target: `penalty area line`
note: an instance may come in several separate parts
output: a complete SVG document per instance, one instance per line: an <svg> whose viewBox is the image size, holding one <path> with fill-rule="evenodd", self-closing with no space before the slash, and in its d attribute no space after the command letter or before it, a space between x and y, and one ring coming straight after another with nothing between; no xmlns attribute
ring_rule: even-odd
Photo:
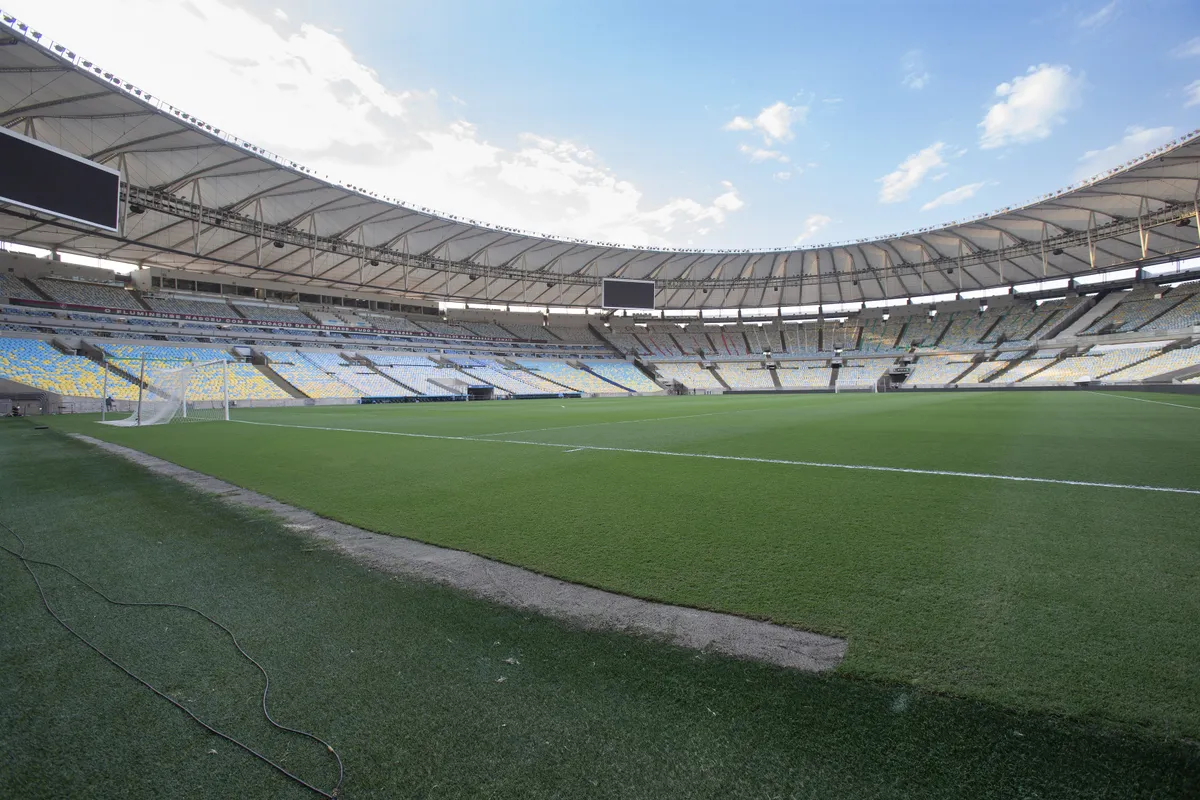
<svg viewBox="0 0 1200 800"><path fill-rule="evenodd" d="M571 448L571 453L582 450L753 463L771 464L814 468L937 476L1110 489L1119 489L1200 496L1200 489L1194 489L1060 479L955 471L781 459L699 453L688 453L643 449L540 442L508 439L485 438L362 429L232 420L241 424L295 429L368 434L439 440L519 445L562 449Z"/></svg>

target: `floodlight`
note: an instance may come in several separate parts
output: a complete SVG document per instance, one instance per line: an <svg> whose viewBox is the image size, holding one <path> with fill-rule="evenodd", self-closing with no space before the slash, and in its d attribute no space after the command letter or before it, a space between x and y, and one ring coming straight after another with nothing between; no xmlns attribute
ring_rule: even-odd
<svg viewBox="0 0 1200 800"><path fill-rule="evenodd" d="M931 319L937 316L937 310L934 306L929 309L928 315Z"/></svg>
<svg viewBox="0 0 1200 800"><path fill-rule="evenodd" d="M280 248L281 249L285 246L284 242L278 240L274 240L272 245L276 248Z"/></svg>
<svg viewBox="0 0 1200 800"><path fill-rule="evenodd" d="M1056 256L1060 255L1064 252L1062 248L1056 248L1052 250L1052 254Z"/></svg>
<svg viewBox="0 0 1200 800"><path fill-rule="evenodd" d="M133 215L139 215L145 213L145 207L139 204L134 203L129 205L129 213Z"/></svg>
<svg viewBox="0 0 1200 800"><path fill-rule="evenodd" d="M890 319L890 313L886 311L885 310L882 314L882 320L886 322Z"/></svg>
<svg viewBox="0 0 1200 800"><path fill-rule="evenodd" d="M379 266L379 261L375 259L373 259L369 262L371 266Z"/></svg>
<svg viewBox="0 0 1200 800"><path fill-rule="evenodd" d="M979 305L979 309L980 313L986 312L988 310L989 306L986 300L981 300Z"/></svg>

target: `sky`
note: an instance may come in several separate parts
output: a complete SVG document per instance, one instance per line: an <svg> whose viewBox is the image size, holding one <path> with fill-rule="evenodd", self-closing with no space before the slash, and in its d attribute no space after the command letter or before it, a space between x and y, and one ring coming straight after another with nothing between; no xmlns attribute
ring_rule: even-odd
<svg viewBox="0 0 1200 800"><path fill-rule="evenodd" d="M1017 205L1108 169L1200 126L1200 4L1190 0L1084 0L990 3L879 0L818 3L686 0L339 0L2 0L3 10L148 92L235 135L342 181L455 215L546 234L634 245L709 248L805 247L926 227Z"/></svg>

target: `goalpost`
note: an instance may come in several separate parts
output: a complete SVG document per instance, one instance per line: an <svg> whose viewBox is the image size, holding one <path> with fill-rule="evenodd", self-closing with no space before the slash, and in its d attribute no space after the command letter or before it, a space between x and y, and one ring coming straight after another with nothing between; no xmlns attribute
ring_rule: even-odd
<svg viewBox="0 0 1200 800"><path fill-rule="evenodd" d="M181 364L158 361L148 362L144 357L140 360L138 372L138 396L134 413L125 419L102 420L103 424L126 427L165 424L176 422L229 421L229 384L228 361L222 360Z"/></svg>

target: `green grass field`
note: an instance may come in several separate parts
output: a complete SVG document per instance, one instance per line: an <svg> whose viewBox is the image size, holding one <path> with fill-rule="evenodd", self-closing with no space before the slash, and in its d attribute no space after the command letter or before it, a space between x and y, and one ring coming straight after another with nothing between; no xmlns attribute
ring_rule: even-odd
<svg viewBox="0 0 1200 800"><path fill-rule="evenodd" d="M845 676L894 681L1013 708L1113 721L1171 736L1200 737L1200 449L1200 399L1187 396L1068 392L699 397L243 410L236 418L257 424L202 424L119 430L81 418L57 418L53 424L134 447L361 527L470 551L577 582L648 598L758 617L849 638ZM831 464L977 473L985 477L837 468ZM990 475L1121 485L1129 488L1008 480ZM1190 493L1151 491L1145 487L1184 489Z"/></svg>
<svg viewBox="0 0 1200 800"><path fill-rule="evenodd" d="M272 673L274 712L282 722L316 732L334 745L346 761L345 798L1190 798L1200 792L1200 755L1194 743L1134 726L1019 710L856 675L905 672L919 648L910 624L885 637L874 627L938 593L910 582L937 579L954 598L994 598L1013 608L967 624L960 619L980 612L942 599L920 613L936 629L925 641L960 667L959 682L978 695L994 694L1044 647L1090 655L1083 668L1060 662L1045 679L1060 685L1135 672L1162 691L1178 691L1153 672L1196 641L1156 641L1153 653L1111 649L1130 623L1109 618L1100 590L1070 602L1064 589L1043 616L1044 599L998 574L1019 562L1044 593L1054 552L1035 547L1018 558L1016 542L1084 535L1066 522L1034 534L1006 527L1009 545L970 552L947 525L925 537L901 512L933 502L914 476L841 473L847 497L824 497L831 484L818 469L527 447L214 424L125 432L70 418L53 423L127 441L349 517L358 506L375 524L495 550L576 570L595 563L598 583L624 561L643 590L750 610L788 608L797 621L820 615L851 636L851 662L837 674L811 675L681 650L626 635L588 633L439 588L374 571L314 544L264 515L232 507L27 421L0 421L0 517L25 537L29 555L61 562L119 599L191 603L227 624ZM191 722L71 638L43 611L31 579L13 558L0 553L0 796L16 798L313 797ZM961 403L983 401L988 417L1054 414L1053 397L1011 399L930 400L854 398L840 409L826 399L583 403L565 409L530 403L248 414L247 418L433 430L509 430L524 424L746 411L707 419L723 436L675 441L679 451L728 450L756 417L763 447L787 448L764 430L810 431L813 446L836 447L835 429L892 415L917 429L914 414L966 419ZM35 567L58 611L84 634L200 715L327 789L335 770L321 749L266 728L257 713L258 677L209 626L180 611L107 607L49 568ZM1195 545L1178 542L1167 560L1166 516L1195 510L1148 504L1158 526L1147 539L1165 566L1137 568L1162 599L1140 623L1180 628L1171 604L1193 601L1170 581L1194 571ZM1119 526L1085 534L1104 543L1085 564L1053 566L1078 595L1092 581L1128 599L1130 567L1106 577ZM1064 607L1091 626L1065 643L1048 642L1045 628ZM867 514L853 505L871 499L888 518L871 525L837 523ZM663 446L680 421L658 423L637 444ZM610 443L641 422L571 435ZM521 544L520 527L562 538L558 546ZM976 483L938 484L939 491L989 499ZM1116 515L1130 497L1083 498ZM724 571L747 575L747 560L764 570L744 588ZM1006 659L994 649L1020 636L1025 651ZM853 573L899 560L903 564L866 580ZM1175 446L1189 423L1163 418ZM905 482L888 490L858 486L884 477ZM817 528L842 543L817 548ZM956 535L976 539L985 516ZM685 533L719 550L683 546ZM833 575L806 589L823 570L841 573L840 590ZM740 489L755 502L725 507ZM1022 634L1011 620L1042 619ZM611 544L582 547L586 532ZM971 508L966 496L942 509ZM1139 716L1167 707L1166 696Z"/></svg>

